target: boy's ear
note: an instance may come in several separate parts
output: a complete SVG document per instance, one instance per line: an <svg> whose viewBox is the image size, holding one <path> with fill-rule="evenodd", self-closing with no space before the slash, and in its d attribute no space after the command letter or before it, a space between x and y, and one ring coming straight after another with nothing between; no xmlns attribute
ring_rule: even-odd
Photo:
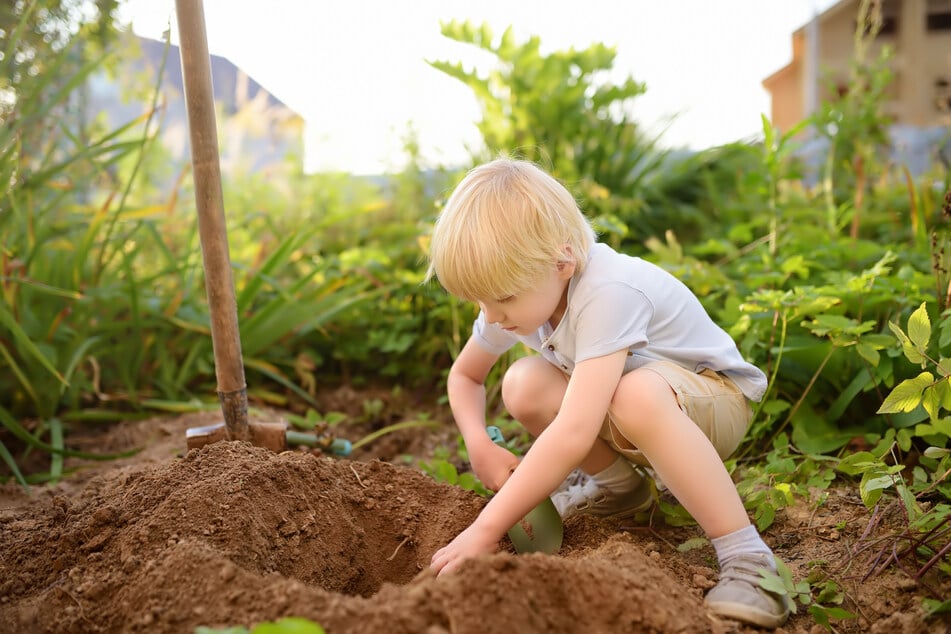
<svg viewBox="0 0 951 634"><path fill-rule="evenodd" d="M573 276L576 269L576 260L569 245L565 245L564 250L564 259L559 261L557 264L560 279L569 279Z"/></svg>
<svg viewBox="0 0 951 634"><path fill-rule="evenodd" d="M563 261L558 263L557 267L560 279L567 280L571 278L574 274L576 267L576 263L573 260L569 261Z"/></svg>

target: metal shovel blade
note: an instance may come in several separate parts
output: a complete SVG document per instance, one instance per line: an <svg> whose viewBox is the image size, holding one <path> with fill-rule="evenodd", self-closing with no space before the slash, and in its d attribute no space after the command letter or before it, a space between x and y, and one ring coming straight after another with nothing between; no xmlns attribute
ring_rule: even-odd
<svg viewBox="0 0 951 634"><path fill-rule="evenodd" d="M553 554L560 550L563 540L563 525L561 517L550 498L546 498L540 504L533 509L518 523L508 530L508 535L517 553L522 554L526 553L539 552ZM504 438L499 428L494 426L488 426L486 430L491 439L500 446L504 445Z"/></svg>

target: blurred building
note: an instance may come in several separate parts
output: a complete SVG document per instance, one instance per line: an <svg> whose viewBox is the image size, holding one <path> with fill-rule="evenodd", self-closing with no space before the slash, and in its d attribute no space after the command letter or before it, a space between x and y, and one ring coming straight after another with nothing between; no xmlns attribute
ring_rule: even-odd
<svg viewBox="0 0 951 634"><path fill-rule="evenodd" d="M921 173L936 161L947 163L951 157L951 11L951 0L879 0L881 4L882 26L866 55L867 60L877 59L883 46L890 46L894 53L890 61L894 78L888 88L883 109L893 122L890 132L893 145L893 157L916 173ZM771 96L771 123L782 131L787 131L817 110L822 103L844 94L848 88L860 0L841 0L792 33L793 60L762 82ZM819 154L821 142L813 138L805 154Z"/></svg>
<svg viewBox="0 0 951 634"><path fill-rule="evenodd" d="M211 54L213 89L216 104L220 160L222 175L261 173L283 174L289 170L301 171L303 162L303 118L226 58ZM156 86L158 86L158 107L153 125L159 125L159 139L170 156L174 173L190 162L189 134L179 48L162 42L127 34L128 39L115 72L95 74L84 88L82 109L87 117L104 117L108 129L115 129L141 116L149 110Z"/></svg>
<svg viewBox="0 0 951 634"><path fill-rule="evenodd" d="M870 60L878 56L883 45L889 45L895 52L892 62L894 77L884 110L897 124L924 127L951 125L951 0L882 0L882 28L868 53ZM788 130L815 110L820 103L847 89L860 0L842 0L792 33L793 59L789 64L762 81L772 98L772 123L781 129Z"/></svg>

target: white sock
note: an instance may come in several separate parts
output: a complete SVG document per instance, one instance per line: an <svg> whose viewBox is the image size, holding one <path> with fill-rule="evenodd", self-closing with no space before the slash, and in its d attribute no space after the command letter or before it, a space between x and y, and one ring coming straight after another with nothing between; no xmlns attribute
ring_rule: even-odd
<svg viewBox="0 0 951 634"><path fill-rule="evenodd" d="M595 474L588 476L600 487L616 493L626 493L632 491L642 483L643 478L629 461L618 455L618 458L607 468Z"/></svg>
<svg viewBox="0 0 951 634"><path fill-rule="evenodd" d="M763 540L755 526L751 524L732 533L710 540L716 552L721 569L730 559L743 554L761 554L770 556L770 566L775 572L775 565L772 559L773 553Z"/></svg>

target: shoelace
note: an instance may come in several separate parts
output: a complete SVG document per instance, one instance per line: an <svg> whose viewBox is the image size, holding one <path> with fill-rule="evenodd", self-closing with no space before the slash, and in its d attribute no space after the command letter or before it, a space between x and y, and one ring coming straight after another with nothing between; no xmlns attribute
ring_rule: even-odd
<svg viewBox="0 0 951 634"><path fill-rule="evenodd" d="M572 506L579 509L584 508L590 504L595 503L605 496L593 482L587 477L579 484L574 484L567 487L559 497L567 501Z"/></svg>

